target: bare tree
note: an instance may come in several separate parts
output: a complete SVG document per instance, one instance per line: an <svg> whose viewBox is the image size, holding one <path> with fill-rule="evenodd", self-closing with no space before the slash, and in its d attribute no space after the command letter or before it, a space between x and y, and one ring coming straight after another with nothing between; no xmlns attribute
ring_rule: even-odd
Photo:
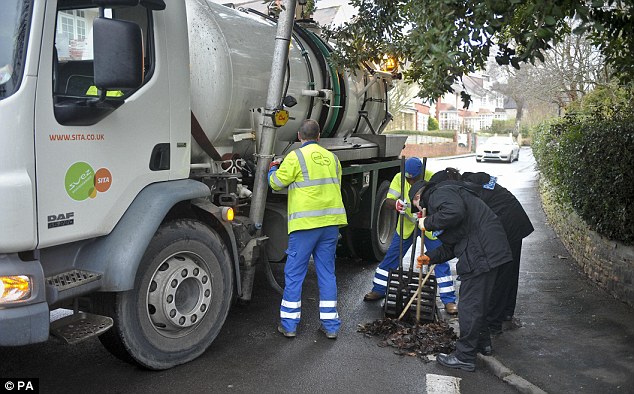
<svg viewBox="0 0 634 394"><path fill-rule="evenodd" d="M494 89L514 99L517 104L517 127L523 118L526 109L548 112L545 116L551 116L548 108L554 105L561 109L568 103L579 99L597 85L607 83L606 71L603 59L597 48L590 43L584 35L570 34L565 37L551 50L545 53L544 61L524 66L520 70L507 66L499 66L493 62L489 63L489 74L498 82L494 85Z"/></svg>

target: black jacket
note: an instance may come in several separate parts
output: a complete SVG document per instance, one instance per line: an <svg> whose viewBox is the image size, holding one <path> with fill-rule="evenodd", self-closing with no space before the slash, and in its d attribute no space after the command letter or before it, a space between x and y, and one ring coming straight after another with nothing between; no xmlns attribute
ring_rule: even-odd
<svg viewBox="0 0 634 394"><path fill-rule="evenodd" d="M443 242L441 246L427 253L431 264L438 264L458 256L457 273L463 280L489 271L494 268L513 261L506 234L500 221L490 208L475 194L463 186L452 184L435 185L431 184L424 191L422 195L422 205L427 208L427 216L424 220L424 226L426 230L434 231L443 230L437 237Z"/></svg>
<svg viewBox="0 0 634 394"><path fill-rule="evenodd" d="M520 203L512 193L505 188L496 183L490 175L484 172L474 173L465 172L462 176L462 180L468 182L467 187L471 190L477 193L480 198L487 204L500 219L505 230L509 241L515 241L520 240L526 237L534 231L531 221ZM494 189L483 188L483 185L488 185Z"/></svg>

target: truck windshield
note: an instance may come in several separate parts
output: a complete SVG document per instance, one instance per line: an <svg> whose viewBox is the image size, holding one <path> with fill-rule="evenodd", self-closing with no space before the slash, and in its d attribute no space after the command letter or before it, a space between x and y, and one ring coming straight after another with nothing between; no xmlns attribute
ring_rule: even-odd
<svg viewBox="0 0 634 394"><path fill-rule="evenodd" d="M0 15L0 100L10 96L17 90L21 81L24 69L25 50L28 37L28 30L31 12L31 1L19 0L3 0Z"/></svg>

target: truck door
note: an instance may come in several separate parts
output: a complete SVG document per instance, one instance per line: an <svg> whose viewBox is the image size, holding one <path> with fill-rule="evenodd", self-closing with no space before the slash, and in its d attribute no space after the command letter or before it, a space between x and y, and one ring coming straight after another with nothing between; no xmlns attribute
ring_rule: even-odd
<svg viewBox="0 0 634 394"><path fill-rule="evenodd" d="M47 6L39 66L35 118L35 139L39 248L103 235L110 232L137 194L148 184L168 180L170 173L170 117L167 53L160 48L163 14L149 10L142 6L105 9L105 17L134 23L141 29L144 65L144 81L140 88L108 91L104 101L115 109L110 112L94 110L100 93L95 86L93 75L93 25L99 16L99 8L77 6L81 1L50 1ZM116 65L116 54L112 53Z"/></svg>

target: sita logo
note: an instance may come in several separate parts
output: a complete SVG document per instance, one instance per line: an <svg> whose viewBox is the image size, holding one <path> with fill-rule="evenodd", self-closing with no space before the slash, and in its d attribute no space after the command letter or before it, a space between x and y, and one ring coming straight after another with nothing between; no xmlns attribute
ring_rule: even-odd
<svg viewBox="0 0 634 394"><path fill-rule="evenodd" d="M106 192L110 187L112 183L112 176L109 170L105 168L101 168L95 172L93 168L88 163L82 162L77 162L70 166L65 175L65 188L69 196L76 201L82 201L91 198L95 198L98 192Z"/></svg>

